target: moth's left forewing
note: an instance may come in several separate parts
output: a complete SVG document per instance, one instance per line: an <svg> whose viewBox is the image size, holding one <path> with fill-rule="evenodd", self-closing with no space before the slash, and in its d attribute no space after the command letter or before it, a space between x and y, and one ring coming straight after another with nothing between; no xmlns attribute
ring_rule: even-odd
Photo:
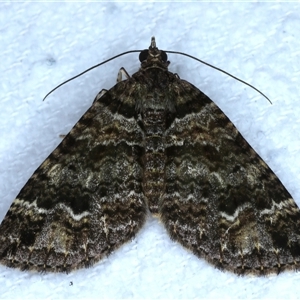
<svg viewBox="0 0 300 300"><path fill-rule="evenodd" d="M177 91L175 117L166 132L166 189L160 203L160 215L171 237L192 251L198 256L203 257L220 269L226 269L239 274L245 274L249 273L260 275L271 273L278 273L286 269L298 269L300 261L300 211L293 199L277 177L246 141L227 117L210 99L195 87L186 81L178 81L173 89Z"/></svg>
<svg viewBox="0 0 300 300"><path fill-rule="evenodd" d="M135 110L134 103L124 103L123 97L125 83L121 82L111 89L97 98L91 107L76 124L62 142L34 173L25 185L16 198L0 226L0 262L8 266L43 271L68 271L82 267L91 265L105 256L133 237L145 221L146 213L146 206L141 189L142 173L142 168L138 161L139 153L142 136L134 118Z"/></svg>

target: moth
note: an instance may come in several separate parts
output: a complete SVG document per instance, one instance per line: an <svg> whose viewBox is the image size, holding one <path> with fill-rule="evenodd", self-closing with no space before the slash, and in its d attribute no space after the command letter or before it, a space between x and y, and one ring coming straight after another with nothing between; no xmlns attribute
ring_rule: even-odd
<svg viewBox="0 0 300 300"><path fill-rule="evenodd" d="M248 274L261 275L299 269L300 255L300 211L291 196L273 172L247 142L220 108L196 87L167 70L169 63L166 52L158 49L153 37L150 47L140 53L141 68L130 77L123 69L116 85L109 90L100 92L91 106L60 144L33 174L15 199L0 226L0 263L10 267L47 272L67 272L84 267L89 267L135 237L150 213L159 218L172 239L221 270L227 270L240 275ZM123 73L127 79L122 80Z"/></svg>

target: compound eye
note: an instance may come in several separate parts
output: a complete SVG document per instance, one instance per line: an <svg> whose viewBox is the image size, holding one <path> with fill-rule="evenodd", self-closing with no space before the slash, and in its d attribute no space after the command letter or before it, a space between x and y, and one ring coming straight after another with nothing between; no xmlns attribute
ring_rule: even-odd
<svg viewBox="0 0 300 300"><path fill-rule="evenodd" d="M147 60L148 56L149 50L142 50L144 51L140 52L139 57L140 62L142 62L146 60Z"/></svg>
<svg viewBox="0 0 300 300"><path fill-rule="evenodd" d="M168 58L166 52L162 51L161 52L161 57L163 62L166 62Z"/></svg>

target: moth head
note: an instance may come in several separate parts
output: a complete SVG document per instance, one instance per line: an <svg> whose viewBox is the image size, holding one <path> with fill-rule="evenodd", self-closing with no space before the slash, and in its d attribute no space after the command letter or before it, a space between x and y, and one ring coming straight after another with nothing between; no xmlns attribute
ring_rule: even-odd
<svg viewBox="0 0 300 300"><path fill-rule="evenodd" d="M159 50L156 46L155 38L153 37L152 36L150 48L140 52L139 59L141 63L141 67L142 69L153 68L159 68L167 70L170 63L167 59L168 59L166 52L162 50Z"/></svg>

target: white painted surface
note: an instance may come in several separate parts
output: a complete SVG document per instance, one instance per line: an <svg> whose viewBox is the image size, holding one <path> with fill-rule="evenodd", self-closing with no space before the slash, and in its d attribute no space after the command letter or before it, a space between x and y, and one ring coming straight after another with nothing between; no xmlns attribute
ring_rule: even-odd
<svg viewBox="0 0 300 300"><path fill-rule="evenodd" d="M229 117L248 141L278 176L300 206L300 158L299 86L300 64L300 5L296 3L158 3L147 2L127 3L110 2L94 3L0 3L0 220L4 217L13 200L33 172L54 149L61 140L59 135L67 133L91 104L96 94L103 88L108 89L114 85L119 68L124 67L131 74L139 69L138 54L132 54L113 61L97 69L59 89L44 102L42 100L46 93L58 84L95 64L121 52L133 49L145 49L149 47L151 36L155 35L158 48L182 51L198 57L245 80L265 93L272 100L273 106L254 91L234 80L194 61L178 55L169 55L170 70L194 84L211 98ZM6 299L45 298L49 299L110 298L277 298L300 298L300 274L291 272L265 278L241 277L219 271L170 240L164 229L155 219L150 219L135 240L127 244L105 260L89 269L80 270L69 274L39 274L15 270L0 266L0 298Z"/></svg>

